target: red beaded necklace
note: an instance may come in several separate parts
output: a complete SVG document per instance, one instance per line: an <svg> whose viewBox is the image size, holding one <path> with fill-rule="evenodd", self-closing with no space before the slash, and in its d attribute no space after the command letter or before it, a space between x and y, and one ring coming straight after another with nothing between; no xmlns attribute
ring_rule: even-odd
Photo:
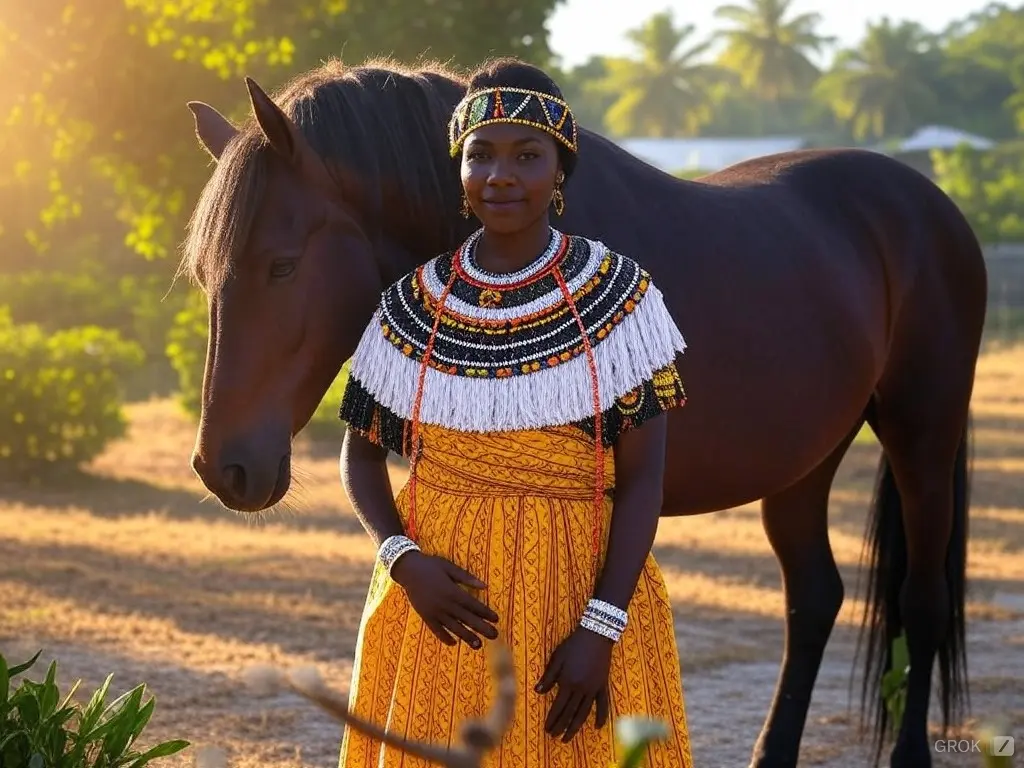
<svg viewBox="0 0 1024 768"><path fill-rule="evenodd" d="M411 417L411 437L408 529L410 538L416 539L416 495L417 467L420 456L420 417L426 376L447 299L456 281L461 279L477 288L506 291L528 285L552 274L580 330L591 379L595 425L595 468L593 550L596 559L600 554L603 513L605 449L603 443L603 425L598 373L594 352L584 323L559 266L568 249L569 237L565 235L555 255L546 266L522 280L513 283L487 284L468 275L462 265L464 244L454 254L451 274L436 304L433 326L421 359Z"/></svg>

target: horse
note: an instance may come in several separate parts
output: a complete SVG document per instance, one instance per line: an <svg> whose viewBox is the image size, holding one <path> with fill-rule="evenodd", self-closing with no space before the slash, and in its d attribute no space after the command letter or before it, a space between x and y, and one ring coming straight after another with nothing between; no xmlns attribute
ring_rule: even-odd
<svg viewBox="0 0 1024 768"><path fill-rule="evenodd" d="M828 497L839 464L863 424L869 424L882 448L866 534L868 592L858 651L866 645L861 710L873 719L874 761L879 762L890 724L878 690L896 639L905 633L910 660L904 713L888 756L891 766L930 766L927 724L933 667L938 660L943 727L962 714L967 696L965 636L965 571L970 475L970 404L987 302L987 275L980 244L957 206L928 177L886 155L856 148L806 149L748 160L695 180L680 180L641 161L596 132L583 128L579 136L579 164L565 191L566 209L553 225L597 240L637 260L652 274L689 345L678 361L690 402L669 416L663 516L705 514L760 500L764 531L780 565L786 605L784 652L771 706L751 752L750 766L795 766L821 658L846 594L828 539ZM213 169L191 213L180 266L208 295L209 337L192 469L225 507L245 513L264 511L285 496L291 481L291 446L357 344L384 287L436 255L455 248L478 224L461 216L458 165L447 153L446 122L467 88L465 76L438 64L405 65L384 59L350 67L334 59L289 81L273 96L246 77L250 115L237 127L205 102L189 102L199 142L212 157Z"/></svg>

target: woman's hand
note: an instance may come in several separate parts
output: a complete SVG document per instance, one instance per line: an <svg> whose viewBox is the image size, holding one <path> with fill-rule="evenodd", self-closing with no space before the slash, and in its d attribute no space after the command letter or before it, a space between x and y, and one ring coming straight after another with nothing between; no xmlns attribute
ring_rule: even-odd
<svg viewBox="0 0 1024 768"><path fill-rule="evenodd" d="M579 626L573 633L554 650L544 674L536 687L537 692L546 693L556 684L559 691L549 711L545 726L546 732L556 737L564 733L562 741L568 743L584 724L592 708L596 704L596 727L601 729L607 721L609 710L608 680L614 643L609 639Z"/></svg>
<svg viewBox="0 0 1024 768"><path fill-rule="evenodd" d="M494 625L499 620L497 614L462 588L460 584L476 589L485 588L485 584L461 568L441 557L426 555L417 551L410 551L399 558L392 568L392 577L406 592L412 606L424 621L427 627L445 644L451 646L458 642L452 635L456 635L476 650L483 646L478 634L493 640L499 636Z"/></svg>

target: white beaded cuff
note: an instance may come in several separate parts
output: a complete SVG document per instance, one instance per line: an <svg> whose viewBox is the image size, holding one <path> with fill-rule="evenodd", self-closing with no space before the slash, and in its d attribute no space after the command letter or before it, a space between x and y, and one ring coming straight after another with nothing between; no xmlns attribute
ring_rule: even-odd
<svg viewBox="0 0 1024 768"><path fill-rule="evenodd" d="M586 629L594 632L614 642L618 642L621 638L622 633L618 630L608 625L590 618L589 616L584 615L580 622L580 626Z"/></svg>
<svg viewBox="0 0 1024 768"><path fill-rule="evenodd" d="M580 625L584 628L597 633L615 642L619 641L627 625L627 616L626 612L604 601L591 599L588 604L581 619Z"/></svg>
<svg viewBox="0 0 1024 768"><path fill-rule="evenodd" d="M419 551L420 549L416 543L404 535L395 535L389 537L382 542L378 551L377 557L390 574L395 562L403 555L410 551Z"/></svg>
<svg viewBox="0 0 1024 768"><path fill-rule="evenodd" d="M621 632L625 630L628 622L628 615L625 611L605 601L591 598L585 610L585 615L593 619L609 625Z"/></svg>

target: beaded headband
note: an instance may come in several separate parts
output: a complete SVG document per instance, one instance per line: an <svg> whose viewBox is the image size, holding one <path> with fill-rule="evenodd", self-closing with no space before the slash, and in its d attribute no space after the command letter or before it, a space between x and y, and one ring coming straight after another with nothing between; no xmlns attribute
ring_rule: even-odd
<svg viewBox="0 0 1024 768"><path fill-rule="evenodd" d="M577 152L577 125L569 106L564 100L538 91L513 87L494 87L476 91L466 96L455 109L449 125L450 154L453 158L458 154L465 139L469 133L485 125L503 123L519 124L537 128L551 135L572 152Z"/></svg>

